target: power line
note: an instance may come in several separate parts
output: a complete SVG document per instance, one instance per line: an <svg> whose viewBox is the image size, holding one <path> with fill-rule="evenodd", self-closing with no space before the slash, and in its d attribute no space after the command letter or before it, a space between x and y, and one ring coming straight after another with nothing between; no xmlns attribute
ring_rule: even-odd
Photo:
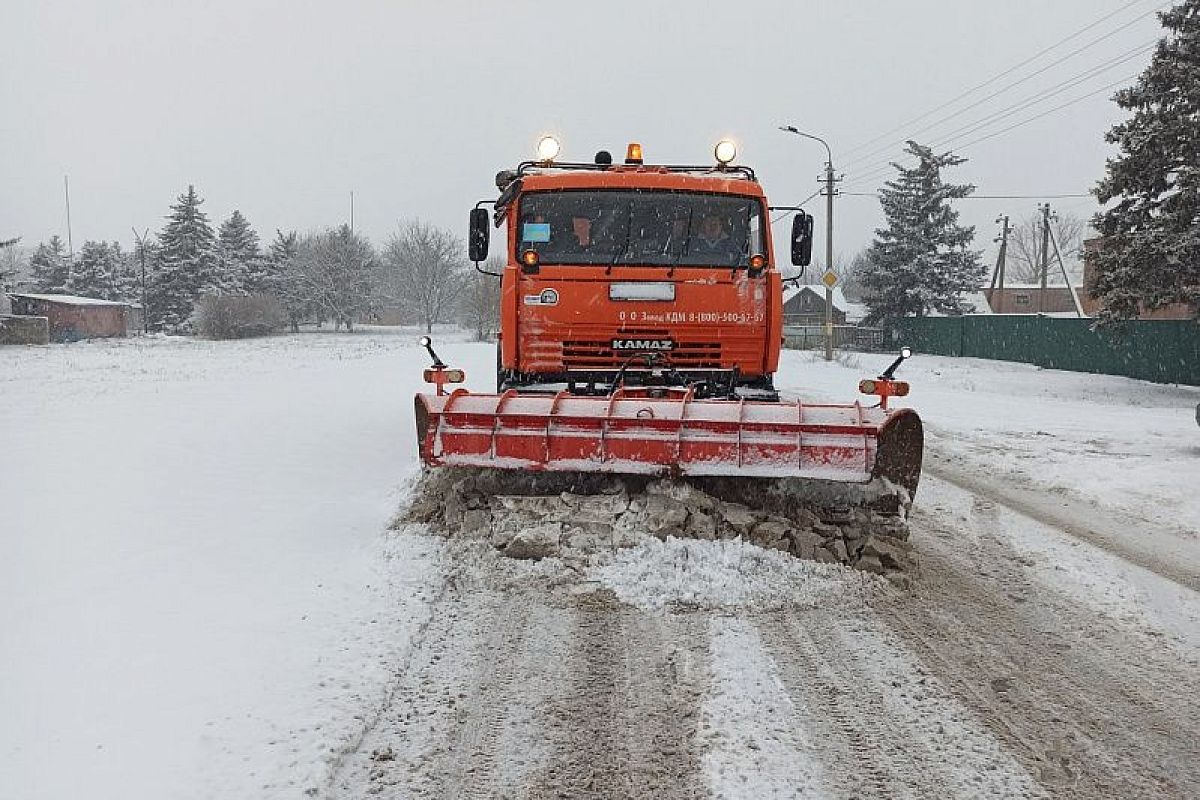
<svg viewBox="0 0 1200 800"><path fill-rule="evenodd" d="M1157 38L1143 43L1132 49L1030 96L1025 99L958 128L939 138L938 148L947 146L957 138L974 133L987 127L993 122L1041 103L1113 68L1140 56L1153 49L1157 42ZM863 173L871 173L879 168L889 166L890 159L877 161L861 168Z"/></svg>
<svg viewBox="0 0 1200 800"><path fill-rule="evenodd" d="M888 136L925 119L941 110L950 106L1029 64L1061 46L1145 0L1132 0L1114 11L1109 13L1031 56L1018 64L1005 70L934 108L867 141L849 148L843 155L848 156L873 144ZM1137 19L1141 19L1144 15L1140 15Z"/></svg>
<svg viewBox="0 0 1200 800"><path fill-rule="evenodd" d="M977 144L1004 134L1083 101L1097 94L1122 84L1128 83L1136 78L1139 74L1135 73L1106 85L1026 119L996 131L956 146L955 150L960 151ZM872 171L856 179L856 183L863 183L875 179L888 171L890 165Z"/></svg>
<svg viewBox="0 0 1200 800"><path fill-rule="evenodd" d="M975 139L956 147L960 150L1003 134L1078 103L1100 93L1130 82L1136 79L1140 73L1134 73L1105 85L1067 102L1061 104L1003 129Z"/></svg>
<svg viewBox="0 0 1200 800"><path fill-rule="evenodd" d="M798 203L793 204L798 207L802 207L806 203L815 198L823 192L823 188L818 190ZM769 221L772 226L790 213L790 209L789 211L782 211Z"/></svg>
<svg viewBox="0 0 1200 800"><path fill-rule="evenodd" d="M949 141L959 136L976 132L994 120L1012 113L1021 111L1057 95L1115 67L1125 63L1152 50L1157 42L1156 38L1122 54L1050 87L1026 100L1007 107L976 122L961 127L945 135L944 141Z"/></svg>
<svg viewBox="0 0 1200 800"><path fill-rule="evenodd" d="M1077 55L1139 22L1143 18L1170 4L1169 1L1146 12L1062 56L1020 79L1016 80L972 103L931 123L910 132L905 138L907 139L936 127L941 124L977 107L1017 86L1022 84ZM860 163L871 158L877 154L884 152L894 146L894 142L851 159L844 165L851 166L856 162Z"/></svg>
<svg viewBox="0 0 1200 800"><path fill-rule="evenodd" d="M998 195L977 195L973 194L962 198L955 199L967 200L1034 199L1041 199L1090 198L1094 196L1089 193L1067 193L1063 194L1020 194ZM841 195L861 197L880 197L879 193L873 192L850 192L844 191L838 193Z"/></svg>

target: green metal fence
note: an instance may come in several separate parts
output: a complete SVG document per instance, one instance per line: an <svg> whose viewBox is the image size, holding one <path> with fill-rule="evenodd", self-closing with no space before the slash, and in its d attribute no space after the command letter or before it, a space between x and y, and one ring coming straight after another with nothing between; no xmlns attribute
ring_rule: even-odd
<svg viewBox="0 0 1200 800"><path fill-rule="evenodd" d="M1157 382L1200 385L1200 323L1184 320L1137 320L1093 331L1094 319L1058 318L1030 315L977 315L979 316L906 318L895 324L893 334L897 344L907 344L918 352L1023 362L1056 369L1117 375Z"/></svg>
<svg viewBox="0 0 1200 800"><path fill-rule="evenodd" d="M877 351L885 349L887 345L887 332L881 328L869 328L852 325L835 325L833 329L833 347L841 349L845 348L866 351ZM791 349L812 349L823 350L825 346L825 334L823 325L785 325L783 329L784 337L784 346Z"/></svg>

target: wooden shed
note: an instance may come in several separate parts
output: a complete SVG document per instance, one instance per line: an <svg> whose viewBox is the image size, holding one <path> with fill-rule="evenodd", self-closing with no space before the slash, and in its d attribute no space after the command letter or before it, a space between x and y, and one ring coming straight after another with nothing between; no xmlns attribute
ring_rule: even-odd
<svg viewBox="0 0 1200 800"><path fill-rule="evenodd" d="M48 319L50 340L54 342L67 342L90 338L123 337L127 335L129 327L129 304L70 295L10 293L13 311L17 315L44 317Z"/></svg>

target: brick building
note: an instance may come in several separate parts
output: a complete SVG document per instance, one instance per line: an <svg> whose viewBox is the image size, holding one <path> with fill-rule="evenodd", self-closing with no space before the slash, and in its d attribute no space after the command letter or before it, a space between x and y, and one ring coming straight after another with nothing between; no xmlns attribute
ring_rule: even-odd
<svg viewBox="0 0 1200 800"><path fill-rule="evenodd" d="M122 337L128 335L130 316L130 304L69 295L9 293L14 315L44 317L48 320L50 341L65 342L89 338Z"/></svg>

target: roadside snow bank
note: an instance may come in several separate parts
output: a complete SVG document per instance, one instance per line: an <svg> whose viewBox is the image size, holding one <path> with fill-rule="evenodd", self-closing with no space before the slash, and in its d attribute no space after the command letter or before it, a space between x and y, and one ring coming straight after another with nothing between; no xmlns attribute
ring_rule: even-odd
<svg viewBox="0 0 1200 800"><path fill-rule="evenodd" d="M1200 494L1194 490L1200 469L1200 431L1194 418L1200 387L1161 385L1122 377L1051 370L1020 363L918 354L901 367L899 376L911 384L911 391L901 404L918 410L926 426L927 458L944 460L946 469L1003 485L1015 485L1040 491L1065 492L1096 504L1155 524L1186 542L1195 543L1200 532ZM857 382L885 367L892 356L862 352L832 363L802 351L783 351L777 383L782 392L810 399L843 402L855 398ZM923 504L920 489L915 504Z"/></svg>

